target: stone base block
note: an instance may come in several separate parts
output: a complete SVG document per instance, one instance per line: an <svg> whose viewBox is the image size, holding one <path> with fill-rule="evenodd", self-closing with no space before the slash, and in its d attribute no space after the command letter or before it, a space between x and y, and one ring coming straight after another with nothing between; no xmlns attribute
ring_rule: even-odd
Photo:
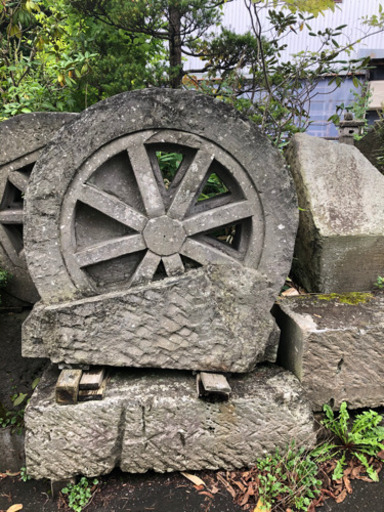
<svg viewBox="0 0 384 512"><path fill-rule="evenodd" d="M306 296L281 299L276 307L275 314L282 332L278 357L278 363L296 374L302 383L312 404L313 411L320 411L326 402L336 409L346 400L350 408L377 407L384 405L384 297L374 297L369 294L355 294Z"/></svg>
<svg viewBox="0 0 384 512"><path fill-rule="evenodd" d="M313 417L301 386L292 374L276 366L263 366L251 374L229 378L233 393L228 402L209 403L197 398L195 379L193 375L183 372L132 370L115 370L108 383L104 400L73 405L59 405L54 402L54 386L59 372L53 368L49 369L39 384L26 410L26 461L28 473L34 478L67 479L81 473L89 477L108 473L116 466L127 472L144 472L151 470L162 472L181 470L230 469L253 465L257 458L278 447L283 451L293 439L297 444L312 447L315 442Z"/></svg>
<svg viewBox="0 0 384 512"><path fill-rule="evenodd" d="M275 323L270 311L274 301L274 292L267 278L257 271L235 264L231 265L209 265L177 277L172 277L130 290L108 293L93 297L48 306L42 303L35 306L23 329L23 356L28 357L49 357L53 363L61 363L180 369L231 372L245 372L253 370L256 364L264 361L275 362L278 344Z"/></svg>

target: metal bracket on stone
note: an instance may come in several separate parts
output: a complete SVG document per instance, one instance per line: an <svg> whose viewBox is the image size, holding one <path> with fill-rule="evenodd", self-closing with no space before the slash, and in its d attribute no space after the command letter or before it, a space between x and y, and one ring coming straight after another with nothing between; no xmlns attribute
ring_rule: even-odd
<svg viewBox="0 0 384 512"><path fill-rule="evenodd" d="M196 381L198 394L199 398L204 399L210 401L227 401L231 393L231 388L225 376L224 375L215 373L199 372L196 377Z"/></svg>
<svg viewBox="0 0 384 512"><path fill-rule="evenodd" d="M63 369L60 374L56 386L56 402L62 405L75 404L78 402L93 400L102 400L107 381L104 368L94 368L88 371L84 371L80 369Z"/></svg>

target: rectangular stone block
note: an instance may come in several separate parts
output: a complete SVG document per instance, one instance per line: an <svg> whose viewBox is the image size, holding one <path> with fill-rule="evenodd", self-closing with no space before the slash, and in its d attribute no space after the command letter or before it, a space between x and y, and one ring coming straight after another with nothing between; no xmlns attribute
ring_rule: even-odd
<svg viewBox="0 0 384 512"><path fill-rule="evenodd" d="M278 356L278 363L291 371L299 378L311 402L314 411L320 411L326 402L336 409L346 400L350 408L377 407L384 405L384 298L365 294L353 293L341 295L336 294L285 298L279 301L274 311L277 320L282 332Z"/></svg>
<svg viewBox="0 0 384 512"><path fill-rule="evenodd" d="M52 367L43 377L26 410L26 461L28 474L35 478L65 479L81 474L91 477L109 473L115 466L132 473L154 470L160 472L209 469L234 469L254 464L257 458L278 448L283 452L291 441L311 448L315 443L313 417L301 385L291 373L275 366L263 366L251 374L230 378L232 394L228 402L209 403L198 398L194 375L185 372L130 370L124 369L116 370L108 383L103 400L60 406L54 400L54 386L59 372Z"/></svg>
<svg viewBox="0 0 384 512"><path fill-rule="evenodd" d="M285 155L290 166L295 183L300 207L300 217L292 269L296 282L310 292L321 293L364 291L371 289L384 268L384 204L382 191L384 186L384 176L353 146L335 143L301 133L294 135Z"/></svg>
<svg viewBox="0 0 384 512"><path fill-rule="evenodd" d="M78 364L184 369L229 372L244 372L252 370L257 363L264 361L275 362L278 340L275 335L275 322L269 311L274 299L274 292L266 278L257 271L236 265L209 265L177 277L169 278L125 291L113 292L92 297L48 306L42 303L37 304L23 327L23 357L49 357L52 362Z"/></svg>

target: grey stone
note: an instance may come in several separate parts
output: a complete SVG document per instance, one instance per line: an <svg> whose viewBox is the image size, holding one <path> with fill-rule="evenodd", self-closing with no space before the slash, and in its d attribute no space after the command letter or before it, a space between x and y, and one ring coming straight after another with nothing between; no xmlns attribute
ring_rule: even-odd
<svg viewBox="0 0 384 512"><path fill-rule="evenodd" d="M374 166L384 175L384 166L382 161L378 160L378 158L384 156L383 152L384 138L384 125L383 121L380 121L375 123L375 124L365 136L359 140L355 141L355 145L361 152L371 163Z"/></svg>
<svg viewBox="0 0 384 512"><path fill-rule="evenodd" d="M293 268L295 278L307 291L324 293L352 291L364 291L372 289L378 275L382 274L384 267L384 200L382 192L384 185L384 178L355 147L335 143L303 134L295 134L286 154L296 185L299 202L301 208L299 228L296 241Z"/></svg>
<svg viewBox="0 0 384 512"><path fill-rule="evenodd" d="M34 379L39 376L47 361L44 359L37 359L23 358L21 354L21 328L22 324L29 314L30 309L18 312L3 310L0 311L0 403L7 410L11 409L13 405L10 397L16 392L20 392L27 393L31 392L31 386Z"/></svg>
<svg viewBox="0 0 384 512"><path fill-rule="evenodd" d="M28 406L26 413L26 462L28 474L35 478L66 479L81 473L89 477L109 473L115 467L120 467L123 471L132 472L214 469L230 469L253 465L258 457L274 452L277 446L283 452L291 441L311 448L315 442L313 418L301 386L293 375L277 367L260 367L255 373L231 378L232 395L228 402L208 403L197 398L195 379L191 374L179 372L119 370L114 373L106 388L105 397L102 401L79 403L75 405L59 406L54 401L54 384L59 372L52 370L42 379Z"/></svg>
<svg viewBox="0 0 384 512"><path fill-rule="evenodd" d="M90 298L50 305L36 305L23 327L23 355L27 357L48 357L54 362L98 364L116 366L152 367L233 372L244 372L252 370L259 361L276 361L278 338L275 334L276 327L270 312L270 305L274 298L275 291L265 277L257 271L245 268L240 265L215 265L211 264L176 277L172 277L124 291L107 293Z"/></svg>
<svg viewBox="0 0 384 512"><path fill-rule="evenodd" d="M17 472L25 465L24 442L24 433L19 433L15 432L9 427L5 428L0 428L0 472L5 473L6 471Z"/></svg>
<svg viewBox="0 0 384 512"><path fill-rule="evenodd" d="M34 165L40 154L42 149L59 129L65 124L76 118L77 114L63 113L30 113L32 114L21 115L0 123L0 139L1 143L0 160L0 268L7 270L12 276L7 285L6 292L17 299L30 303L35 303L39 298L38 292L33 284L28 272L23 247L23 205L27 184Z"/></svg>
<svg viewBox="0 0 384 512"><path fill-rule="evenodd" d="M149 89L116 95L84 111L77 120L58 134L39 160L28 188L25 243L30 272L45 304L77 299L136 286L154 279L181 274L193 267L210 263L239 263L244 267L257 269L268 281L277 294L289 270L297 224L297 210L292 182L279 154L255 126L230 107L207 96L187 91ZM183 162L171 183L165 183L156 158L156 151L177 152L183 155ZM228 192L204 201L199 200L207 180L214 173L226 186Z"/></svg>
<svg viewBox="0 0 384 512"><path fill-rule="evenodd" d="M384 405L384 376L383 372L384 358L384 297L364 298L364 293L359 304L342 303L339 298L328 296L306 296L279 300L277 307L276 317L282 332L278 358L278 363L290 370L299 378L315 411L320 411L326 402L336 409L346 400L350 408L377 407ZM347 296L340 296L342 300L352 300Z"/></svg>

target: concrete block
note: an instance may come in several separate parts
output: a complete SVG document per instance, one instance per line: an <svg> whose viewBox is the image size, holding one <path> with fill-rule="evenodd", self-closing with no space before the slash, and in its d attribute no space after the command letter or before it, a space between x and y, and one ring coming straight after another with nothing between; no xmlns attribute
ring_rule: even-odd
<svg viewBox="0 0 384 512"><path fill-rule="evenodd" d="M138 473L154 470L158 472L188 470L240 468L254 464L257 458L278 448L283 451L291 441L311 448L315 443L313 416L301 385L291 373L275 366L262 366L251 374L230 378L232 394L228 402L209 403L198 399L194 375L183 372L116 370L110 377L103 400L72 405L57 405L54 390L59 372L52 367L44 376L26 409L26 462L28 474L35 478L66 479L81 474L92 477L108 473L116 466L127 472Z"/></svg>
<svg viewBox="0 0 384 512"><path fill-rule="evenodd" d="M384 269L384 198L382 192L384 188L384 177L355 147L331 142L304 134L295 134L286 154L295 182L301 211L293 264L293 271L296 281L308 291L326 293L370 290Z"/></svg>
<svg viewBox="0 0 384 512"><path fill-rule="evenodd" d="M274 310L275 315L282 332L278 356L278 363L293 372L300 380L315 411L320 411L326 402L337 410L343 401L347 401L349 408L376 407L384 405L384 297L374 297L369 294L347 294L338 296L332 295L307 296L280 299Z"/></svg>
<svg viewBox="0 0 384 512"><path fill-rule="evenodd" d="M37 304L23 327L23 355L27 357L47 357L56 363L62 362L76 364L147 367L233 372L244 372L252 370L257 363L264 361L275 362L278 340L274 333L276 324L269 310L275 293L267 279L256 271L236 265L209 265L189 272L181 276L169 278L125 291L107 293L91 298L51 305Z"/></svg>

